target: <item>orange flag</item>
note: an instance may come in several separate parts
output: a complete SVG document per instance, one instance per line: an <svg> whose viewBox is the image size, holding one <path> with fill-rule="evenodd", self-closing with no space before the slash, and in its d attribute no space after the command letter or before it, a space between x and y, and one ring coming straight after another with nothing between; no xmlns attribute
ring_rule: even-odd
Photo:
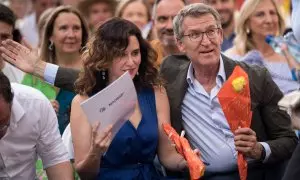
<svg viewBox="0 0 300 180"><path fill-rule="evenodd" d="M191 180L197 180L203 176L204 175L205 167L204 163L201 160L197 155L192 149L187 139L182 136L179 136L177 132L172 128L170 124L163 123L165 124L162 125L165 132L172 142L174 142L176 149L184 158L187 162L191 178Z"/></svg>
<svg viewBox="0 0 300 180"><path fill-rule="evenodd" d="M239 128L243 128L250 127L251 123L252 116L251 107L251 99L250 94L249 79L247 74L240 66L236 66L232 74L220 90L218 94L218 98L224 113L232 132L233 132ZM240 153L238 153L238 157L237 161L240 178L242 180L247 180L247 162L244 156Z"/></svg>

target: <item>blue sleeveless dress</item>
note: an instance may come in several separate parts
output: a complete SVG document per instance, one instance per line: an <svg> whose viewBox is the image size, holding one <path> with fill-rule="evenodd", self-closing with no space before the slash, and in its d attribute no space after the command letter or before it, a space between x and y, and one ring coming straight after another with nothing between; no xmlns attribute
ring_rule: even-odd
<svg viewBox="0 0 300 180"><path fill-rule="evenodd" d="M142 118L137 128L135 128L129 120L124 124L113 140L108 150L101 160L100 169L97 180L153 180L163 179L158 174L154 167L153 162L157 151L158 141L158 124L155 101L154 91L151 89L144 89L138 92L138 99L142 116Z"/></svg>

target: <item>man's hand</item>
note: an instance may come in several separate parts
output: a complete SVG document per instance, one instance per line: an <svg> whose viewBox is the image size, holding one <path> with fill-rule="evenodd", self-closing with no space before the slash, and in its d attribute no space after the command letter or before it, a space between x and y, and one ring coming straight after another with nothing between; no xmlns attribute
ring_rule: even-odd
<svg viewBox="0 0 300 180"><path fill-rule="evenodd" d="M28 73L37 75L36 71L35 73L37 67L41 65L41 63L46 63L39 60L39 57L37 52L30 49L12 40L4 40L0 46L0 50L1 56L4 60L12 64L21 70ZM41 75L43 76L43 72Z"/></svg>
<svg viewBox="0 0 300 180"><path fill-rule="evenodd" d="M252 129L248 128L239 128L234 132L235 136L234 138L236 149L239 153L240 152L246 156L251 158L259 160L261 158L263 147L259 142L257 142L256 134Z"/></svg>

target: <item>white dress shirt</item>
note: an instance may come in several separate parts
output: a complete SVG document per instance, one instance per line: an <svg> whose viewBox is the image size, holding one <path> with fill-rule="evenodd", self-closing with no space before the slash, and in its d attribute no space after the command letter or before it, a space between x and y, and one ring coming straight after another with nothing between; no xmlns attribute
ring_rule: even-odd
<svg viewBox="0 0 300 180"><path fill-rule="evenodd" d="M6 134L0 141L0 179L21 180L29 180L35 179L36 172L35 169L35 163L38 155L42 159L44 168L46 169L54 165L64 162L69 161L69 157L60 135L58 127L57 117L48 99L39 91L30 87L19 84L12 83L12 88L14 93L14 97L11 111L10 124Z"/></svg>

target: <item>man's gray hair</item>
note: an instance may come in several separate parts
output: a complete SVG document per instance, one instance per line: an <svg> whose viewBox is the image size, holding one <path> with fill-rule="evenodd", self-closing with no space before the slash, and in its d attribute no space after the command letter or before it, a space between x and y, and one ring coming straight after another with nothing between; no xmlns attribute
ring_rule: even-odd
<svg viewBox="0 0 300 180"><path fill-rule="evenodd" d="M213 15L217 23L217 25L220 29L221 27L221 18L218 12L212 7L208 5L201 3L195 3L186 6L178 12L178 13L174 18L173 22L173 26L175 38L179 40L183 37L183 33L182 24L185 17L198 17L206 14L210 14Z"/></svg>

